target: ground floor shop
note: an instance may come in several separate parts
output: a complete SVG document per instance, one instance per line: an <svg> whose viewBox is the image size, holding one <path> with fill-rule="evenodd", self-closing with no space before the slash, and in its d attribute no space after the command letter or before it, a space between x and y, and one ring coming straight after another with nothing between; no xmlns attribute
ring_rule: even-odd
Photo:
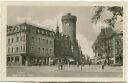
<svg viewBox="0 0 128 83"><path fill-rule="evenodd" d="M13 54L11 55L7 55L7 66L34 66L41 65L39 66L44 65L53 65L55 62L54 57L34 57L30 55L26 54Z"/></svg>

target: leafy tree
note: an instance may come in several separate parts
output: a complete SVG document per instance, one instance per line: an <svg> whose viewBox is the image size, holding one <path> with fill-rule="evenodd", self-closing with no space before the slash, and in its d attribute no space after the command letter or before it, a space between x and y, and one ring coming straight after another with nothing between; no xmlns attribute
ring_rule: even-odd
<svg viewBox="0 0 128 83"><path fill-rule="evenodd" d="M96 8L95 15L90 19L92 19L92 23L97 23L101 16L105 10L106 9L111 12L112 12L112 18L108 19L103 20L110 25L109 26L114 28L115 24L117 20L118 15L119 16L123 16L123 7L117 6L111 6L113 7L107 6L96 6ZM123 21L122 19L121 22Z"/></svg>
<svg viewBox="0 0 128 83"><path fill-rule="evenodd" d="M97 38L94 43L92 47L92 48L95 53L100 53L98 54L102 53L104 53L99 56L102 57L103 57L103 54L106 54L106 58L108 61L109 63L110 54L109 54L111 50L110 51L110 46L111 48L109 41L108 43L109 38L113 33L113 29L111 29L115 27L115 23L117 22L117 17L119 16L123 16L123 7L115 6L110 7L108 6L96 6L96 10L94 16L92 18L92 23L97 23L101 17L101 16L105 10L112 12L112 18L107 19L103 20L108 24L109 24L109 29L108 27L109 30L106 29L109 33L106 34L106 32L104 33L101 32L97 37ZM121 22L123 21L122 19Z"/></svg>

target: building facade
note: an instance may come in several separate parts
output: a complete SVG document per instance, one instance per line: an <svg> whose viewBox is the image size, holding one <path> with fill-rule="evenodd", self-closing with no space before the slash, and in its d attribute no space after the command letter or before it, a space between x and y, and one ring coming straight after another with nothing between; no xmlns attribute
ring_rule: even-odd
<svg viewBox="0 0 128 83"><path fill-rule="evenodd" d="M7 49L8 47L7 56L7 61L8 65L29 65L46 64L50 64L50 62L54 56L54 32L52 31L47 30L39 28L35 26L27 24L28 23L24 23L19 25L13 26L7 26Z"/></svg>

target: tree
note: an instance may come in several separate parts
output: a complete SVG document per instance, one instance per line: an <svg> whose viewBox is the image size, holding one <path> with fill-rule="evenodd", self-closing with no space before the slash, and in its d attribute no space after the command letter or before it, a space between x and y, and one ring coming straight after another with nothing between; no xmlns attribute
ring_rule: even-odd
<svg viewBox="0 0 128 83"><path fill-rule="evenodd" d="M115 24L117 21L118 16L121 16L122 18L123 14L123 7L117 6L95 6L96 10L94 16L90 19L92 19L92 23L95 23L96 24L100 19L102 15L105 10L110 11L112 13L112 17L108 19L105 19L104 22L108 24L111 29L110 31L109 29L110 34L112 30L112 28L115 28ZM106 58L109 62L109 57L110 57L108 53L110 53L110 49L109 51L110 47L110 43L107 42L109 41L107 41L110 36L109 35L108 33L107 35L105 34L103 35L102 32L97 36L97 38L95 42L94 41L93 47L92 47L94 52L99 54L102 53L104 53L100 55L101 58L103 54L106 54ZM124 20L119 21L121 22ZM105 36L103 37L101 36Z"/></svg>
<svg viewBox="0 0 128 83"><path fill-rule="evenodd" d="M117 22L117 17L119 16L123 16L123 7L119 6L111 6L113 7L107 6L96 6L96 10L94 16L90 19L92 19L92 23L97 23L100 18L102 14L105 10L105 9L111 12L112 12L112 18L108 19L105 19L104 21L109 24L110 27L114 28L115 26L116 20ZM121 22L124 20L119 21Z"/></svg>

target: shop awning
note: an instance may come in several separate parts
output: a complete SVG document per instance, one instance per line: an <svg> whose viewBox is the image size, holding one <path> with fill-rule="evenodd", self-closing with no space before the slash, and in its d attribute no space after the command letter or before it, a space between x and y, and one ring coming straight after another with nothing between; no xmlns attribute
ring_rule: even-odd
<svg viewBox="0 0 128 83"><path fill-rule="evenodd" d="M67 58L70 62L75 61L75 60L71 58Z"/></svg>

